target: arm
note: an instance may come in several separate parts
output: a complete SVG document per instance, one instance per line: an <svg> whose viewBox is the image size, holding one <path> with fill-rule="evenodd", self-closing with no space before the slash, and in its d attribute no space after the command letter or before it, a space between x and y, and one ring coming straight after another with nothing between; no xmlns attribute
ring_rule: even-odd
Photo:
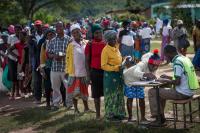
<svg viewBox="0 0 200 133"><path fill-rule="evenodd" d="M45 52L44 43L41 48L40 57L40 65L42 68L45 64Z"/></svg>
<svg viewBox="0 0 200 133"><path fill-rule="evenodd" d="M19 56L12 52L14 49L16 49L14 45L9 48L8 49L8 53L17 58Z"/></svg>
<svg viewBox="0 0 200 133"><path fill-rule="evenodd" d="M88 44L91 42L88 42L87 46L86 44L85 53L85 62L86 60L85 64L87 75L90 76L90 70L91 56L92 56L91 53L91 44Z"/></svg>

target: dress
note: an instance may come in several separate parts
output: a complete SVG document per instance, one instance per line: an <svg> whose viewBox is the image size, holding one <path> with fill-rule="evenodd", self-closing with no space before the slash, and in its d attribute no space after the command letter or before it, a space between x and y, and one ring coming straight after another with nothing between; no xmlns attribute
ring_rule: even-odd
<svg viewBox="0 0 200 133"><path fill-rule="evenodd" d="M94 39L91 44L88 43L85 49L85 55L88 56L89 56L90 60L90 74L91 82L92 82L91 84L92 98L101 98L99 97L103 96L103 70L101 68L101 55L102 51L105 46L105 42L101 41L98 41Z"/></svg>
<svg viewBox="0 0 200 133"><path fill-rule="evenodd" d="M110 45L106 45L103 50L101 56L101 66L104 71L103 88L104 86L104 95L105 113L105 117L108 119L123 119L125 116L125 108L123 92L123 87L122 76L119 70L119 66L121 65L122 59L121 55L118 48L109 46Z"/></svg>

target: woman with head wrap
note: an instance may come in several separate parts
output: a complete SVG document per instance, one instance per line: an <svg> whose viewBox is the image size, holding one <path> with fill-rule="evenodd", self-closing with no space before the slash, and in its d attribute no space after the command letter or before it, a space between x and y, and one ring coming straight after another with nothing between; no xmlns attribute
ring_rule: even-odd
<svg viewBox="0 0 200 133"><path fill-rule="evenodd" d="M79 113L78 106L77 108L78 103L77 103L79 98L81 98L83 101L85 110L83 111L87 112L89 111L88 104L88 85L87 74L85 64L86 63L85 58L85 53L84 55L85 47L86 45L82 39L81 33L81 29L79 25L80 24L73 24L71 27L71 34L73 38L73 40L70 44L69 42L66 53L66 60L65 73L68 74L68 87L67 89L68 97L67 99L69 103L66 104L71 104L72 100L73 100L74 107L75 109L75 113Z"/></svg>
<svg viewBox="0 0 200 133"><path fill-rule="evenodd" d="M103 41L102 32L102 28L97 24L96 24L92 26L92 36L93 40L86 45L85 53L86 61L86 65L87 73L91 80L91 84L92 98L94 98L95 107L96 111L96 118L99 119L100 117L100 99L103 95L103 71L101 68L101 55L102 51L105 46L105 42Z"/></svg>
<svg viewBox="0 0 200 133"><path fill-rule="evenodd" d="M146 121L145 114L145 100L144 87L140 87L132 86L131 83L136 81L140 81L141 79L150 80L154 79L156 78L154 74L155 71L157 70L160 63L160 58L158 54L158 49L154 50L153 54L149 52L142 57L142 61L135 65L136 66L131 66L130 60L126 59L126 67L123 72L125 84L124 93L127 98L127 105L128 115L129 113L128 121L132 121L132 106L133 98L139 98L139 104L141 112L141 122L144 121Z"/></svg>
<svg viewBox="0 0 200 133"><path fill-rule="evenodd" d="M171 38L171 33L172 27L168 24L169 22L168 18L167 20L166 18L163 22L163 26L161 34L162 38L161 53L161 61L164 61L164 47L169 44L170 44L171 39L170 36Z"/></svg>
<svg viewBox="0 0 200 133"><path fill-rule="evenodd" d="M119 71L120 71L120 67L122 62L122 58L117 45L117 32L113 30L108 30L110 31L105 32L104 37L107 43L107 44L104 48L101 55L101 67L104 71L104 78L103 82L104 92L105 114L105 117L110 120L122 120L125 116L124 98L123 93L123 89L122 76Z"/></svg>

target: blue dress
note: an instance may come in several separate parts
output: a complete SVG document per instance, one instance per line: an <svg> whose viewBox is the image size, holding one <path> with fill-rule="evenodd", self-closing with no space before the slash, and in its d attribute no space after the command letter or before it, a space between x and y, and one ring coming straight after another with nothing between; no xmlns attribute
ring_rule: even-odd
<svg viewBox="0 0 200 133"><path fill-rule="evenodd" d="M132 87L130 87L126 85L124 85L124 95L129 98L138 98L143 99L145 95L144 92L144 87L130 86Z"/></svg>

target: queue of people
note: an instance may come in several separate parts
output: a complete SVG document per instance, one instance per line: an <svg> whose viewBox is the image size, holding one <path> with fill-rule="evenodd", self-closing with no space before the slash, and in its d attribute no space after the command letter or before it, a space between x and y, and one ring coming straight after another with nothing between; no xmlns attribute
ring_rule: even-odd
<svg viewBox="0 0 200 133"><path fill-rule="evenodd" d="M147 22L140 22L125 20L122 24L122 30L118 24L107 18L101 18L103 19L91 22L86 20L83 24L87 24L88 29L84 29L85 25L75 22L70 25L65 26L63 22L59 21L52 27L46 24L43 24L41 20L36 20L33 27L22 27L21 25L9 26L8 29L9 36L6 32L0 34L3 42L0 46L1 53L1 67L8 72L3 73L5 77L3 84L11 90L10 100L14 100L18 97L26 96L32 93L35 99L35 104L40 104L42 99L42 93L46 98L46 105L48 109L54 110L58 110L61 103L68 109L74 108L75 114L79 114L78 101L80 98L83 102L85 113L92 111L88 103L89 93L88 88L91 84L92 99L93 97L96 113L96 119L101 119L101 97L104 97L105 118L109 120L122 120L126 118L125 100L124 96L127 98L126 103L129 123L133 121L132 106L134 98L139 98L139 103L141 115L141 121L147 121L145 109L145 94L144 87L138 87L130 84L135 81L148 80L153 80L157 79L161 82L166 82L170 85L174 85L176 89L168 88L160 88L161 123L165 123L165 118L164 111L166 100L183 99L187 99L193 96L194 92L199 86L194 69L198 68L199 56L198 40L199 34L199 21L193 31L195 46L195 57L192 62L186 57L187 49L190 45L187 39L187 32L183 25L182 20L177 21L177 26L173 30L169 23L168 19L163 21L161 55L160 57L158 48L150 52L152 31ZM161 75L162 80L158 78L156 71L164 60L173 64L174 76L166 75ZM148 93L151 116L155 118L155 124L158 120L157 111L157 106L155 89L150 89ZM174 40L174 46L169 43Z"/></svg>

